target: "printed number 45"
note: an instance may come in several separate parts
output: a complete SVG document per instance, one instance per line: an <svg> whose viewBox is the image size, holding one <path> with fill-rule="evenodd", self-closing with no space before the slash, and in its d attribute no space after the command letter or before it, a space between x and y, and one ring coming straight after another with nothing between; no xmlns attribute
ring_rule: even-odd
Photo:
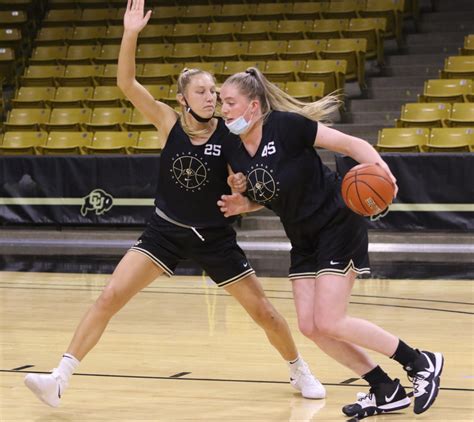
<svg viewBox="0 0 474 422"><path fill-rule="evenodd" d="M209 144L205 146L204 154L207 155L220 156L221 152L221 145L220 145Z"/></svg>
<svg viewBox="0 0 474 422"><path fill-rule="evenodd" d="M275 145L273 141L270 141L264 148L261 155L263 157L274 154L276 151Z"/></svg>

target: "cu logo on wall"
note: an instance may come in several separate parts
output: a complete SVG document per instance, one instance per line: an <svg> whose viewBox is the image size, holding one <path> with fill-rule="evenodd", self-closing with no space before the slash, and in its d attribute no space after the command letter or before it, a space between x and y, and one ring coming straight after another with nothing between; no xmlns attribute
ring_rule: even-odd
<svg viewBox="0 0 474 422"><path fill-rule="evenodd" d="M87 196L83 198L83 203L81 209L81 215L85 217L89 211L95 212L96 215L101 215L105 213L111 209L113 205L113 197L102 189L94 189Z"/></svg>

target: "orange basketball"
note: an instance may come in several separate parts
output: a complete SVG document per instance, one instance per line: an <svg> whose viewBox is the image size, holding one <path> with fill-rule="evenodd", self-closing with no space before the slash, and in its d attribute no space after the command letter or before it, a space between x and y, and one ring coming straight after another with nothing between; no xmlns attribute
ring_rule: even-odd
<svg viewBox="0 0 474 422"><path fill-rule="evenodd" d="M391 204L395 194L394 185L386 171L377 164L361 164L352 168L344 177L341 188L343 198L347 206L354 212L363 216L372 216L381 213Z"/></svg>

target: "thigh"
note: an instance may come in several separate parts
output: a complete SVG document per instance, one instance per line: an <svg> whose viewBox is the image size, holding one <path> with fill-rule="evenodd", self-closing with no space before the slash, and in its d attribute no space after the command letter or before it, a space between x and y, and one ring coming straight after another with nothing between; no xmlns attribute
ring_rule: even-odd
<svg viewBox="0 0 474 422"><path fill-rule="evenodd" d="M123 304L127 302L137 293L147 286L159 276L163 273L162 269L155 265L153 261L143 254L130 250L126 254L121 260L115 269L111 277L104 290L103 294L112 294L115 300Z"/></svg>
<svg viewBox="0 0 474 422"><path fill-rule="evenodd" d="M250 315L254 315L262 309L262 307L269 305L270 303L265 293L261 284L255 274L252 274L229 286L223 288L234 297Z"/></svg>
<svg viewBox="0 0 474 422"><path fill-rule="evenodd" d="M297 316L299 321L314 321L315 295L316 289L315 287L316 281L314 277L309 278L300 278L292 281L292 286L293 294Z"/></svg>

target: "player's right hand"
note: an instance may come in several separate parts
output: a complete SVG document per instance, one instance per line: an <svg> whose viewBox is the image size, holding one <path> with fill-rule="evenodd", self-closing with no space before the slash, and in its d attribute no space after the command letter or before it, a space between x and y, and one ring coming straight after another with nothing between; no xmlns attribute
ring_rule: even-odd
<svg viewBox="0 0 474 422"><path fill-rule="evenodd" d="M152 11L150 9L144 16L144 0L128 0L126 9L124 17L124 30L127 31L139 33L147 24L151 16Z"/></svg>

